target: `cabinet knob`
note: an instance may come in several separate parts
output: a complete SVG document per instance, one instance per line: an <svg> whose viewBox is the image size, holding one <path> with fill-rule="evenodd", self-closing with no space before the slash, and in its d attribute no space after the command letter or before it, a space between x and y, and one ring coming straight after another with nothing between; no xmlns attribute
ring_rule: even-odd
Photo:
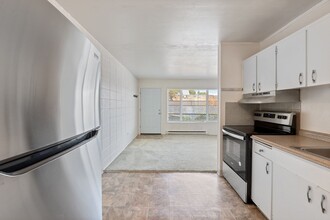
<svg viewBox="0 0 330 220"><path fill-rule="evenodd" d="M302 85L303 81L303 73L300 73L299 76L299 84Z"/></svg>
<svg viewBox="0 0 330 220"><path fill-rule="evenodd" d="M311 199L312 200L310 196L310 193L312 189L310 185L309 187L308 185L307 196L308 203L311 203Z"/></svg>
<svg viewBox="0 0 330 220"><path fill-rule="evenodd" d="M321 209L323 214L325 214L327 210L326 210L324 206L324 202L326 199L325 195L322 195L321 204Z"/></svg>
<svg viewBox="0 0 330 220"><path fill-rule="evenodd" d="M312 70L312 82L315 83L317 78L317 74L316 70Z"/></svg>

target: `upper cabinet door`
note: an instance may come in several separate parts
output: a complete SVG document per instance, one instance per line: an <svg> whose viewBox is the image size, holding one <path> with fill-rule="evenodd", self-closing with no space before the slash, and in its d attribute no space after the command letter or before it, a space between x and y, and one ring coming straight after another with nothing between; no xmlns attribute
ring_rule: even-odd
<svg viewBox="0 0 330 220"><path fill-rule="evenodd" d="M295 88L306 87L306 31L307 30L303 29L299 31L281 41L277 45L277 90L291 89Z"/></svg>
<svg viewBox="0 0 330 220"><path fill-rule="evenodd" d="M326 84L330 83L330 15L328 15L323 18L315 23L314 23L307 28L307 64L308 68L307 75L307 86L312 86Z"/></svg>
<svg viewBox="0 0 330 220"><path fill-rule="evenodd" d="M244 61L243 66L243 92L244 94L255 93L256 91L256 87L257 69L257 60L256 56L252 56Z"/></svg>
<svg viewBox="0 0 330 220"><path fill-rule="evenodd" d="M275 90L276 88L275 83L276 85L276 49L275 45L272 46L260 52L257 56L257 92L267 92Z"/></svg>

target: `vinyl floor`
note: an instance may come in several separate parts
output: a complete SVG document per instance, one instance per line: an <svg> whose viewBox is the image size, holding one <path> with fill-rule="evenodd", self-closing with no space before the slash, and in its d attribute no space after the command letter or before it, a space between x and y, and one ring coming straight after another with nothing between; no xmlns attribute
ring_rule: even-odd
<svg viewBox="0 0 330 220"><path fill-rule="evenodd" d="M174 220L207 219L230 220L263 220L265 218L254 205L245 205L226 180L211 173L121 173L105 173L103 176L103 220Z"/></svg>

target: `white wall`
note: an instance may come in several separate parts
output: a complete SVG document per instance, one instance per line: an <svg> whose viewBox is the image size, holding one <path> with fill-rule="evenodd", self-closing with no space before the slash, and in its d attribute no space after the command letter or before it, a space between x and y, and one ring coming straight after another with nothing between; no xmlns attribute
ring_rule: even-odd
<svg viewBox="0 0 330 220"><path fill-rule="evenodd" d="M101 134L102 140L102 153L103 167L106 168L128 145L137 135L138 121L138 99L133 97L134 94L138 94L138 88L137 79L120 63L105 50L101 50L103 55L102 60L103 64L101 86L101 120L102 130Z"/></svg>
<svg viewBox="0 0 330 220"><path fill-rule="evenodd" d="M137 135L138 129L138 100L132 96L138 93L138 80L118 61L85 29L63 8L54 0L49 1L60 11L88 37L99 50L102 55L101 96L101 132L100 132L102 147L102 164L105 169L126 147Z"/></svg>
<svg viewBox="0 0 330 220"><path fill-rule="evenodd" d="M329 134L330 132L330 90L330 86L328 85L326 86L321 86L301 89L301 115L300 128L304 130L320 132ZM307 25L308 25L325 15L330 13L330 1L324 1L313 8L300 16L291 22L286 26L275 33L271 36L260 43L262 49L284 38Z"/></svg>
<svg viewBox="0 0 330 220"><path fill-rule="evenodd" d="M221 55L219 61L221 64L219 82L221 86L221 128L225 123L226 114L225 107L225 102L238 102L242 98L243 78L243 60L256 53L259 51L259 43L244 43L237 42L233 43L225 42L221 42Z"/></svg>
<svg viewBox="0 0 330 220"><path fill-rule="evenodd" d="M259 43L229 43L223 42L219 48L219 76L220 98L221 102L220 107L220 116L221 120L219 124L220 130L224 124L225 126L227 114L231 114L226 112L226 103L230 103L237 102L242 98L242 75L243 71L242 68L242 64L243 60L254 54L259 51ZM219 134L218 139L218 151L219 157L218 170L221 171L222 170L223 150L223 144L222 135ZM245 120L248 115L237 115L237 116ZM239 112L248 114L249 111L243 111L243 110ZM237 105L238 108L243 107L242 105ZM217 172L220 174L222 172Z"/></svg>
<svg viewBox="0 0 330 220"><path fill-rule="evenodd" d="M301 89L301 115L300 128L304 130L313 131L323 133L330 134L330 85L323 85L325 86L313 87L309 88Z"/></svg>
<svg viewBox="0 0 330 220"><path fill-rule="evenodd" d="M161 113L162 111L161 130L162 134L166 134L170 130L190 130L188 131L195 130L202 131L206 130L207 134L213 135L217 135L218 127L218 122L188 123L167 123L167 89L175 88L182 89L217 89L217 80L157 80L139 79L139 88L161 88L162 92L161 102L162 108Z"/></svg>

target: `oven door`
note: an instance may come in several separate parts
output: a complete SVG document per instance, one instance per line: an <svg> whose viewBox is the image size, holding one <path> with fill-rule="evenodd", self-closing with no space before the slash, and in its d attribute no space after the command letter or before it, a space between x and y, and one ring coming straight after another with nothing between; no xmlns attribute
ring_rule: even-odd
<svg viewBox="0 0 330 220"><path fill-rule="evenodd" d="M247 166L246 162L247 156L247 145L248 140L246 140L246 137L233 133L222 128L223 134L224 158L224 162L237 174L246 182L247 182Z"/></svg>

